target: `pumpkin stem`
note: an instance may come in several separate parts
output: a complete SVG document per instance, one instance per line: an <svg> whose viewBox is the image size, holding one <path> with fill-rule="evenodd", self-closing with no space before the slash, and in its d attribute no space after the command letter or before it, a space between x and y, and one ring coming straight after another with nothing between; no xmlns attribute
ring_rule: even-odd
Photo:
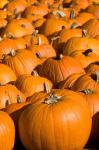
<svg viewBox="0 0 99 150"><path fill-rule="evenodd" d="M89 52L90 53L94 51L92 49L88 49L86 50L82 53L82 54L86 56L88 56Z"/></svg>
<svg viewBox="0 0 99 150"><path fill-rule="evenodd" d="M49 93L50 91L49 84L48 83L44 83L44 92Z"/></svg>
<svg viewBox="0 0 99 150"><path fill-rule="evenodd" d="M21 103L22 101L21 97L18 95L17 96L17 103Z"/></svg>
<svg viewBox="0 0 99 150"><path fill-rule="evenodd" d="M60 36L56 36L56 37L51 38L51 43L50 44L52 45L54 41L60 38Z"/></svg>
<svg viewBox="0 0 99 150"><path fill-rule="evenodd" d="M98 83L99 83L99 71L96 71L94 75L94 73L91 74L91 78L94 80Z"/></svg>
<svg viewBox="0 0 99 150"><path fill-rule="evenodd" d="M82 92L87 95L90 94L94 93L94 91L90 89L85 89L79 92Z"/></svg>
<svg viewBox="0 0 99 150"><path fill-rule="evenodd" d="M31 75L35 76L39 76L36 70L33 70L31 74Z"/></svg>
<svg viewBox="0 0 99 150"><path fill-rule="evenodd" d="M86 30L82 30L82 37L87 37L87 35L88 35Z"/></svg>
<svg viewBox="0 0 99 150"><path fill-rule="evenodd" d="M6 108L10 103L10 101L8 100L6 100L5 105Z"/></svg>
<svg viewBox="0 0 99 150"><path fill-rule="evenodd" d="M72 24L71 24L70 28L73 29L77 27L77 23L75 22Z"/></svg>
<svg viewBox="0 0 99 150"><path fill-rule="evenodd" d="M46 97L44 103L50 105L48 104L53 104L58 102L61 97L62 96L58 96L53 93L49 94L49 96L47 98Z"/></svg>
<svg viewBox="0 0 99 150"><path fill-rule="evenodd" d="M39 58L42 58L41 54L39 53L41 52L36 52L36 56Z"/></svg>
<svg viewBox="0 0 99 150"><path fill-rule="evenodd" d="M39 31L37 30L35 30L33 34L35 36L37 36Z"/></svg>
<svg viewBox="0 0 99 150"><path fill-rule="evenodd" d="M74 19L75 18L75 14L74 10L71 10L70 13L70 19Z"/></svg>
<svg viewBox="0 0 99 150"><path fill-rule="evenodd" d="M12 56L15 56L16 54L15 50L13 48L10 52L11 57Z"/></svg>

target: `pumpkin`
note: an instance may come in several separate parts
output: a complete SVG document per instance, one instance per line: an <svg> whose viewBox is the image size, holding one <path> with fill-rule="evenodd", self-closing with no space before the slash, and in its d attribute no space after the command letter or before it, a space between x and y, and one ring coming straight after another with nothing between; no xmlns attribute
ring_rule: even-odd
<svg viewBox="0 0 99 150"><path fill-rule="evenodd" d="M61 50L61 48L65 42L66 43L70 38L75 37L82 37L82 30L80 29L70 29L66 30L68 29L63 29L58 35L55 40L54 36L51 40L52 41L54 42L52 43L54 47Z"/></svg>
<svg viewBox="0 0 99 150"><path fill-rule="evenodd" d="M9 11L8 12L6 8L5 8L1 10L0 11L0 19L7 19L7 16L8 18L11 14Z"/></svg>
<svg viewBox="0 0 99 150"><path fill-rule="evenodd" d="M6 27L7 23L7 20L0 18L0 28L2 28Z"/></svg>
<svg viewBox="0 0 99 150"><path fill-rule="evenodd" d="M8 23L5 29L4 30L3 32L2 30L2 36L10 38L17 38L22 37L26 35L32 34L34 32L34 28L32 24L28 19L22 18L20 19L14 19Z"/></svg>
<svg viewBox="0 0 99 150"><path fill-rule="evenodd" d="M5 64L1 64L0 62L0 85L3 85L7 83L12 82L16 80L16 76L12 69L6 65Z"/></svg>
<svg viewBox="0 0 99 150"><path fill-rule="evenodd" d="M18 77L18 79L17 79L15 84L18 89L23 93L24 93L26 97L30 97L31 96L35 93L41 91L45 91L46 90L46 86L50 92L51 88L52 88L52 84L48 79L38 76L37 73L35 74L33 75L35 76L25 74ZM35 73L35 71L33 72Z"/></svg>
<svg viewBox="0 0 99 150"><path fill-rule="evenodd" d="M58 88L61 89L71 89L71 88L78 78L84 74L82 73L74 73L68 77L64 80L60 82L59 81Z"/></svg>
<svg viewBox="0 0 99 150"><path fill-rule="evenodd" d="M56 52L54 48L52 46L48 44L44 44L40 45L35 45L31 47L32 53L38 57L39 59L46 58L46 59L52 57L56 57Z"/></svg>
<svg viewBox="0 0 99 150"><path fill-rule="evenodd" d="M97 35L96 34L95 39L99 40L99 35Z"/></svg>
<svg viewBox="0 0 99 150"><path fill-rule="evenodd" d="M54 58L50 58L45 61L44 62L42 65L39 70L39 74L42 76L47 78L52 81L52 82L55 86L61 81L65 79L69 76L74 73L82 73L80 72L84 73L84 71L80 65L76 62L76 60L71 57L67 56L60 55L58 59L58 57Z"/></svg>
<svg viewBox="0 0 99 150"><path fill-rule="evenodd" d="M47 38L47 37L42 34L40 34L39 35L38 30L32 35L31 40L30 48L34 46L34 45L38 45L49 44L49 42Z"/></svg>
<svg viewBox="0 0 99 150"><path fill-rule="evenodd" d="M83 50L92 49L95 54L98 55L99 55L99 41L95 39L86 37L74 37L70 39L65 43L64 44L63 48L62 48L64 56L65 55L69 55L73 52L77 50Z"/></svg>
<svg viewBox="0 0 99 150"><path fill-rule="evenodd" d="M91 115L86 102L84 98L79 94L72 91L66 90L55 90L38 100L42 101L41 102L37 104L33 104L27 107L22 113L19 119L19 134L22 142L26 149L33 150L42 149L57 150L55 149L64 150L68 149L71 150L75 150L73 149L81 150L85 145L87 141L90 134L91 126Z"/></svg>
<svg viewBox="0 0 99 150"><path fill-rule="evenodd" d="M99 91L99 83L98 85L99 81L99 71L97 71L88 75L86 74L79 77L76 81L71 88L72 90L77 91L81 91L87 89L96 90L94 91Z"/></svg>
<svg viewBox="0 0 99 150"><path fill-rule="evenodd" d="M82 28L83 29L85 29L91 38L92 37L96 37L94 36L99 35L99 20L95 19L92 19L90 20L83 25Z"/></svg>
<svg viewBox="0 0 99 150"><path fill-rule="evenodd" d="M26 48L26 44L24 39L20 38L15 39L11 39L7 38L3 39L1 37L0 46L0 55L1 59L2 59L4 55L9 54L11 51L12 50L25 49Z"/></svg>
<svg viewBox="0 0 99 150"><path fill-rule="evenodd" d="M7 107L3 109L3 111L9 114L13 121L15 126L16 136L15 134L16 139L16 143L18 139L19 141L18 128L18 123L20 116L22 112L23 110L24 112L24 110L29 104L29 102L23 102L19 99L18 98L17 103L13 103L8 105Z"/></svg>
<svg viewBox="0 0 99 150"><path fill-rule="evenodd" d="M11 12L11 15L15 16L16 15L24 11L27 6L27 4L25 0L19 0L21 1L17 0L12 0L14 1L10 1L10 3L8 3L7 7L6 7L9 12Z"/></svg>
<svg viewBox="0 0 99 150"><path fill-rule="evenodd" d="M47 36L48 36L56 32L58 32L62 30L63 28L67 28L68 26L66 22L62 20L58 19L51 19L53 18L49 19L51 18L47 19L41 27L40 30L40 32ZM52 29L52 27L53 27L53 28Z"/></svg>
<svg viewBox="0 0 99 150"><path fill-rule="evenodd" d="M76 60L81 64L82 68L83 68L87 67L90 63L94 62L99 61L99 56L96 55L92 49L88 49L86 50L82 51L84 50L78 51L78 50L73 52L73 53L70 54L71 57L75 58L75 60Z"/></svg>
<svg viewBox="0 0 99 150"><path fill-rule="evenodd" d="M24 50L25 49L21 50L17 50L17 51L12 50L9 55L6 55L3 59L3 63L7 64L10 68L13 68L11 69L15 72L16 76L19 76L23 74L31 74L31 73L36 66L40 63L38 58L30 51L28 50Z"/></svg>
<svg viewBox="0 0 99 150"><path fill-rule="evenodd" d="M0 9L3 9L5 5L6 5L10 2L7 0L4 0L0 1Z"/></svg>
<svg viewBox="0 0 99 150"><path fill-rule="evenodd" d="M81 12L83 13L78 13L80 14L76 17L76 21L79 25L80 26L81 26L85 23L91 19L94 19L96 17L92 14L87 12Z"/></svg>
<svg viewBox="0 0 99 150"><path fill-rule="evenodd" d="M90 64L85 68L86 73L88 74L95 73L97 71L99 71L99 62L94 62Z"/></svg>
<svg viewBox="0 0 99 150"><path fill-rule="evenodd" d="M0 86L0 109L7 107L6 106L10 104L15 103L20 100L23 102L27 101L26 100L26 98L24 94L18 90L15 86L10 84L8 84Z"/></svg>
<svg viewBox="0 0 99 150"><path fill-rule="evenodd" d="M91 112L92 118L92 127L90 136L88 141L88 145L92 145L90 144L97 146L99 146L99 134L98 130L99 122L99 93L91 90L90 89L86 89L82 91L81 92L82 96L83 95L87 102L89 106Z"/></svg>
<svg viewBox="0 0 99 150"><path fill-rule="evenodd" d="M94 14L96 18L99 19L99 5L89 5L86 10L88 12L93 14L93 16Z"/></svg>
<svg viewBox="0 0 99 150"><path fill-rule="evenodd" d="M1 126L0 135L0 149L3 150L4 149L5 150L9 150L13 149L15 140L15 129L14 124L12 120L8 114L2 111L0 111L0 128ZM5 143L6 140L6 145Z"/></svg>
<svg viewBox="0 0 99 150"><path fill-rule="evenodd" d="M54 4L54 0L38 0L39 2L47 5L50 6L53 4Z"/></svg>
<svg viewBox="0 0 99 150"><path fill-rule="evenodd" d="M39 4L35 5L32 5L26 8L23 14L24 17L30 19L31 21L35 21L42 18L43 16L47 15L49 11L48 7L44 4Z"/></svg>

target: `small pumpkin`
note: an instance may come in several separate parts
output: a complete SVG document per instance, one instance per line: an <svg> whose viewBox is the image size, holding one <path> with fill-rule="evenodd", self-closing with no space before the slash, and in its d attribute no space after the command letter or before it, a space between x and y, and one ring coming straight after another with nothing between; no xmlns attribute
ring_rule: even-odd
<svg viewBox="0 0 99 150"><path fill-rule="evenodd" d="M57 85L60 81L62 81L72 74L75 73L84 73L84 71L80 65L76 62L76 60L69 56L65 56L61 55L58 57L54 58L50 58L45 61L44 62L40 68L39 70L39 74L42 76L47 78L52 81L52 82L56 87Z"/></svg>
<svg viewBox="0 0 99 150"><path fill-rule="evenodd" d="M97 72L92 73L88 75L88 74L83 75L78 78L71 88L72 90L77 91L81 91L87 89L96 90L94 91L99 91L99 71L95 71Z"/></svg>
<svg viewBox="0 0 99 150"><path fill-rule="evenodd" d="M31 96L35 93L41 91L46 91L46 88L48 88L49 92L51 90L53 85L52 84L48 79L38 76L37 74L37 73L33 75L35 76L25 74L18 77L18 79L17 79L15 84L18 89L25 94L26 97L30 97Z"/></svg>
<svg viewBox="0 0 99 150"><path fill-rule="evenodd" d="M54 19L50 18L46 20L42 26L41 25L40 32L42 33L46 36L48 36L56 32L58 32L62 30L63 28L67 28L67 26L68 26L66 22L60 19ZM52 27L53 27L53 28L52 29Z"/></svg>
<svg viewBox="0 0 99 150"><path fill-rule="evenodd" d="M2 36L10 38L17 38L25 36L31 34L35 31L33 26L31 22L27 19L23 18L19 19L14 19L8 23L6 27L2 32Z"/></svg>
<svg viewBox="0 0 99 150"><path fill-rule="evenodd" d="M99 71L99 62L94 62L90 64L85 68L86 73L89 74L94 73L98 71Z"/></svg>
<svg viewBox="0 0 99 150"><path fill-rule="evenodd" d="M14 103L18 103L16 102L19 101L25 102L26 100L26 98L24 94L18 90L15 86L10 84L8 84L0 86L0 109L4 108L10 104Z"/></svg>
<svg viewBox="0 0 99 150"><path fill-rule="evenodd" d="M3 63L8 65L15 73L17 77L23 74L31 74L31 73L36 66L40 64L39 60L31 51L22 49L23 50L16 50L18 51L12 50L11 51L9 55L5 55L2 61L3 61Z"/></svg>
<svg viewBox="0 0 99 150"><path fill-rule="evenodd" d="M82 68L83 68L87 67L90 63L94 62L99 61L99 56L96 55L92 49L88 49L86 50L82 51L84 50L78 51L78 50L73 52L73 54L72 52L70 56L74 58L76 59L74 60L76 60L81 64Z"/></svg>
<svg viewBox="0 0 99 150"><path fill-rule="evenodd" d="M0 85L4 85L10 82L14 82L16 79L17 78L15 74L11 68L4 64L0 63Z"/></svg>
<svg viewBox="0 0 99 150"><path fill-rule="evenodd" d="M95 54L98 55L99 55L99 41L93 38L83 37L74 37L70 39L65 43L64 44L63 48L62 48L64 56L65 55L71 55L71 53L77 50L83 50L92 49Z"/></svg>
<svg viewBox="0 0 99 150"><path fill-rule="evenodd" d="M89 35L90 37L94 37L98 35L99 35L99 20L97 19L92 19L90 20L83 25L82 28L83 29L85 29Z"/></svg>

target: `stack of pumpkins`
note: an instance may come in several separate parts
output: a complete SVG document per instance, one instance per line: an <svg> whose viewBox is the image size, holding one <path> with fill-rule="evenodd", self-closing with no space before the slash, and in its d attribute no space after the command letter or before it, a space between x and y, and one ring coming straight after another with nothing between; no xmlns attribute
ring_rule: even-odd
<svg viewBox="0 0 99 150"><path fill-rule="evenodd" d="M99 0L0 0L0 92L0 150L75 150L82 150L86 148L92 149L99 148Z"/></svg>

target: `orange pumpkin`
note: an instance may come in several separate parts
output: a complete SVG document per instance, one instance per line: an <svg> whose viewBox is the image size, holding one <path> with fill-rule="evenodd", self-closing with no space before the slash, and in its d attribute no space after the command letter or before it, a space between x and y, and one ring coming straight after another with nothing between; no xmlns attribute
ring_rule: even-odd
<svg viewBox="0 0 99 150"><path fill-rule="evenodd" d="M5 5L6 5L10 2L7 0L1 0L0 3L0 9L3 9Z"/></svg>
<svg viewBox="0 0 99 150"><path fill-rule="evenodd" d="M89 106L91 112L92 118L92 127L90 136L88 141L88 145L92 145L90 144L97 146L98 148L99 144L99 133L98 129L99 123L99 93L91 90L90 89L86 89L82 91L81 92L82 96L83 95L87 102Z"/></svg>
<svg viewBox="0 0 99 150"><path fill-rule="evenodd" d="M14 19L8 23L6 27L2 33L2 36L12 38L10 37L14 38L17 38L22 37L26 35L32 34L34 32L34 28L32 24L28 19L22 18L20 19Z"/></svg>
<svg viewBox="0 0 99 150"><path fill-rule="evenodd" d="M89 35L90 37L94 37L98 35L99 35L99 20L95 19L92 19L90 20L83 25L82 28L83 29L85 29Z"/></svg>
<svg viewBox="0 0 99 150"><path fill-rule="evenodd" d="M1 126L0 135L0 149L3 150L4 149L5 150L9 150L13 149L15 140L15 129L14 124L12 120L8 114L2 111L0 111L0 128ZM6 145L5 143L6 140Z"/></svg>
<svg viewBox="0 0 99 150"><path fill-rule="evenodd" d="M6 65L0 63L0 85L4 85L5 84L16 80L16 76L12 69Z"/></svg>
<svg viewBox="0 0 99 150"><path fill-rule="evenodd" d="M47 79L39 76L37 75L33 75L35 76L25 74L20 76L19 76L15 84L18 89L25 94L26 97L30 97L31 96L35 93L41 91L45 91L47 87L49 91L50 91L52 87L52 83Z"/></svg>
<svg viewBox="0 0 99 150"><path fill-rule="evenodd" d="M56 32L58 32L62 30L63 28L67 28L68 25L67 24L65 21L58 19L49 19L51 18L47 19L41 27L40 29L41 33L42 33L47 36L48 36ZM53 28L52 29L52 27L53 27Z"/></svg>
<svg viewBox="0 0 99 150"><path fill-rule="evenodd" d="M3 63L7 64L10 68L13 68L11 69L15 72L16 76L19 76L23 74L31 74L31 73L35 67L39 64L40 64L39 60L31 51L27 50L18 50L16 51L12 50L9 55L6 55L3 59Z"/></svg>
<svg viewBox="0 0 99 150"><path fill-rule="evenodd" d="M52 81L52 82L55 86L61 81L65 79L69 76L74 73L82 73L80 72L84 73L84 71L80 65L76 62L76 60L71 57L67 56L64 56L60 55L58 59L57 57L55 58L50 58L45 61L40 68L39 73L42 76L47 78Z"/></svg>
<svg viewBox="0 0 99 150"><path fill-rule="evenodd" d="M63 54L65 55L69 55L73 52L77 50L83 50L92 49L95 54L98 55L99 55L99 41L95 39L86 37L74 37L70 39L64 44L64 45L62 49L63 49Z"/></svg>
<svg viewBox="0 0 99 150"><path fill-rule="evenodd" d="M86 73L89 74L94 73L98 71L99 71L99 62L94 62L90 64L85 68Z"/></svg>
<svg viewBox="0 0 99 150"><path fill-rule="evenodd" d="M75 91L81 91L87 89L89 89L94 90L99 92L99 71L92 73L88 75L86 74L79 77L73 85L71 89Z"/></svg>
<svg viewBox="0 0 99 150"><path fill-rule="evenodd" d="M7 85L0 86L0 109L4 108L8 105L13 103L17 103L17 101L20 101L25 102L26 100L26 98L24 94L18 90L15 86L10 84L5 84Z"/></svg>
<svg viewBox="0 0 99 150"><path fill-rule="evenodd" d="M55 149L64 150L68 149L71 150L75 150L73 149L82 150L85 145L87 141L90 134L91 126L91 115L86 102L84 98L79 94L72 91L66 90L54 90L45 96L40 99L39 98L40 103L33 104L29 106L23 111L19 120L19 132L21 140L26 149L33 150L42 149L57 150Z"/></svg>

